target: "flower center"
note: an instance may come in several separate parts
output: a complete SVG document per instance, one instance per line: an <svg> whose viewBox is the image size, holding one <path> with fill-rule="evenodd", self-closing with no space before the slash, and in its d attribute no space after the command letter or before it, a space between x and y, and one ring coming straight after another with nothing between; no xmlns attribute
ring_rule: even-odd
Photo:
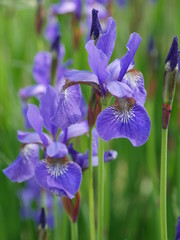
<svg viewBox="0 0 180 240"><path fill-rule="evenodd" d="M46 166L48 174L49 174L53 177L57 178L62 175L66 173L68 168L67 163L64 163L66 162L59 160L61 161L53 161L55 162L45 160L46 164Z"/></svg>

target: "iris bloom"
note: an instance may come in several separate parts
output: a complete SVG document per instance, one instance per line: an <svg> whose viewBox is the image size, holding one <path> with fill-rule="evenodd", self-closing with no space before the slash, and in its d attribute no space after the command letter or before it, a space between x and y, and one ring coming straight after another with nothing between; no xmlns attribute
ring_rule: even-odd
<svg viewBox="0 0 180 240"><path fill-rule="evenodd" d="M146 98L146 91L144 88L144 81L142 73L134 69L134 56L141 41L140 36L136 33L131 34L128 42L126 46L127 48L127 53L121 58L114 61L108 65L111 56L114 48L116 35L116 24L113 18L109 18L106 31L99 37L95 46L95 41L93 40L88 41L86 45L86 49L88 53L89 64L92 71L67 70L64 75L71 84L86 84L91 85L104 99L109 93L116 98L115 104L106 108L98 115L97 122L97 130L100 137L106 141L115 138L128 138L134 146L139 146L145 143L149 137L151 122L150 124L150 119L143 105L144 105Z"/></svg>

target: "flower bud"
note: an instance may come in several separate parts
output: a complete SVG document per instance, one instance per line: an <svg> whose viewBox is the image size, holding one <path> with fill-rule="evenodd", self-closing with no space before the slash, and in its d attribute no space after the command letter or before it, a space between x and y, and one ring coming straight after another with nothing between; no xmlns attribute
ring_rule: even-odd
<svg viewBox="0 0 180 240"><path fill-rule="evenodd" d="M90 36L92 39L96 40L98 39L100 34L102 33L102 29L99 21L98 14L98 10L92 9L92 22Z"/></svg>
<svg viewBox="0 0 180 240"><path fill-rule="evenodd" d="M170 50L166 59L165 64L163 80L163 122L162 126L165 130L168 126L170 117L172 106L174 96L175 92L176 80L176 76L178 72L178 55L179 57L178 48L178 40L177 35L173 40Z"/></svg>
<svg viewBox="0 0 180 240"><path fill-rule="evenodd" d="M43 208L41 208L40 219L39 219L38 234L38 240L47 240L47 229L46 220L45 209Z"/></svg>
<svg viewBox="0 0 180 240"><path fill-rule="evenodd" d="M89 127L93 128L93 126L94 126L98 115L101 111L101 108L100 97L96 91L92 90L91 96L88 106L88 123Z"/></svg>

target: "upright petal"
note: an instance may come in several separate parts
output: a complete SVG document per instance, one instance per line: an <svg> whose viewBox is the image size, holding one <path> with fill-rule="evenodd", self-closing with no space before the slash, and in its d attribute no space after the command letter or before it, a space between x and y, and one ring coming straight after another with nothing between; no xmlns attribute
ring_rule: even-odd
<svg viewBox="0 0 180 240"><path fill-rule="evenodd" d="M134 93L133 92L130 87L126 84L121 82L115 81L111 81L107 84L107 88L110 93L115 96L119 98L128 97L132 97Z"/></svg>
<svg viewBox="0 0 180 240"><path fill-rule="evenodd" d="M97 119L97 130L101 138L107 141L114 138L126 138L130 140L134 147L135 146L139 146L144 144L147 140L149 136L150 132L151 124L150 119L144 107L131 99L120 99L121 103L121 105L116 105L106 108L105 110L100 113Z"/></svg>
<svg viewBox="0 0 180 240"><path fill-rule="evenodd" d="M137 70L133 69L129 71L125 74L125 75L121 83L125 83L126 84L132 89L133 93L133 95L132 95L137 102L143 105L145 105L144 104L146 100L146 95L147 95L146 91L144 87L144 79L142 73Z"/></svg>
<svg viewBox="0 0 180 240"><path fill-rule="evenodd" d="M51 66L52 58L50 53L48 52L38 52L36 56L35 56L33 68L33 76L36 81L40 84L47 85L50 83L51 77Z"/></svg>
<svg viewBox="0 0 180 240"><path fill-rule="evenodd" d="M55 113L57 106L57 100L58 96L57 92L53 87L49 86L48 86L45 94L43 94L40 100L40 108L39 106L41 116L43 117L43 123L46 129L51 133L54 138L55 139L58 128L52 124L50 120L51 118Z"/></svg>
<svg viewBox="0 0 180 240"><path fill-rule="evenodd" d="M66 128L72 124L74 124L78 122L81 118L82 117L82 113L80 109L81 100L82 96L81 89L79 85L75 85L70 87L69 87L61 92L60 97L58 102L58 106L54 115L51 120L53 124L62 128L62 129Z"/></svg>
<svg viewBox="0 0 180 240"><path fill-rule="evenodd" d="M45 146L46 145L47 147L48 143L48 140L45 135L44 135L42 131L43 129L43 120L41 116L38 108L36 108L38 107L32 104L29 104L29 107L27 113L27 117L29 122L32 127L39 135L41 139Z"/></svg>
<svg viewBox="0 0 180 240"><path fill-rule="evenodd" d="M103 91L103 95L105 93L104 84L105 82L108 78L108 70L107 72L108 59L106 55L102 50L97 48L94 43L94 40L90 40L86 45L86 49L88 53L88 58L89 64L93 72L93 73L97 75L98 79L101 89Z"/></svg>
<svg viewBox="0 0 180 240"><path fill-rule="evenodd" d="M39 149L38 145L34 144L26 144L21 150L19 155L13 163L5 169L3 171L4 173L11 181L16 182L22 182L27 180L34 176L34 170L37 163L39 159Z"/></svg>
<svg viewBox="0 0 180 240"><path fill-rule="evenodd" d="M108 61L109 61L113 51L115 43L116 37L116 23L111 16L108 20L107 28L106 32L103 33L100 37L97 42L97 48L102 50L107 57Z"/></svg>
<svg viewBox="0 0 180 240"><path fill-rule="evenodd" d="M141 37L136 33L132 33L130 36L129 40L126 46L128 50L128 51L120 60L121 70L120 68L119 79L117 80L121 81L123 78L125 74L128 69L134 58L134 56L141 41Z"/></svg>
<svg viewBox="0 0 180 240"><path fill-rule="evenodd" d="M41 186L53 193L59 196L66 196L72 199L79 189L81 183L82 177L82 173L81 169L76 163L70 162L66 163L56 162L50 162L46 160L43 160L37 164L35 171L35 176L37 181L40 185Z"/></svg>

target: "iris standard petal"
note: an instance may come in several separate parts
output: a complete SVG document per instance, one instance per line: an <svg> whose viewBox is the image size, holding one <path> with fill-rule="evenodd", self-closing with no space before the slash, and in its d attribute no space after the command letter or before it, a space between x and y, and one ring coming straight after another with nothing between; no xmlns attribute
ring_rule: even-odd
<svg viewBox="0 0 180 240"><path fill-rule="evenodd" d="M129 67L129 66L132 62L134 58L134 56L141 41L141 36L140 38L139 34L135 33L135 32L131 34L128 42L126 46L128 50L128 51L120 60L120 65L121 67L118 80L121 81L123 78L125 74Z"/></svg>
<svg viewBox="0 0 180 240"><path fill-rule="evenodd" d="M51 133L54 138L56 137L56 135L58 128L52 124L50 120L51 118L55 113L57 106L57 102L58 96L57 92L53 87L49 86L48 86L45 93L44 93L40 99L40 108L39 106L41 116L43 117L43 123L46 129Z"/></svg>
<svg viewBox="0 0 180 240"><path fill-rule="evenodd" d="M27 180L34 176L34 170L37 163L39 159L39 149L38 145L34 144L26 144L21 150L19 155L13 163L5 169L3 171L4 173L11 181L16 182L22 182Z"/></svg>
<svg viewBox="0 0 180 240"><path fill-rule="evenodd" d="M57 158L61 158L67 156L68 152L68 150L65 144L57 142L54 142L48 146L46 150L46 153L49 157L53 158L51 157Z"/></svg>
<svg viewBox="0 0 180 240"><path fill-rule="evenodd" d="M35 56L33 68L32 72L33 74L34 79L40 84L47 85L50 83L51 75L51 66L52 58L50 53L48 52L38 52L36 56Z"/></svg>
<svg viewBox="0 0 180 240"><path fill-rule="evenodd" d="M137 103L132 103L127 99L123 99L124 103L120 106L115 105L107 108L98 115L97 122L97 130L101 138L107 141L114 138L126 138L130 140L133 145L134 146L138 146L142 145L146 142L148 138L150 133L151 123L148 114L143 106Z"/></svg>
<svg viewBox="0 0 180 240"><path fill-rule="evenodd" d="M32 127L39 135L41 139L45 146L46 145L47 147L48 143L48 140L45 135L44 135L42 131L43 125L43 120L40 114L38 107L32 104L29 104L29 107L27 113L27 117L29 122Z"/></svg>
<svg viewBox="0 0 180 240"><path fill-rule="evenodd" d="M144 87L144 79L142 73L140 71L133 69L129 71L125 74L125 75L122 81L121 82L126 84L131 88L133 92L133 96L136 101L141 104L144 105L144 104L146 100L146 95L147 95L146 91Z"/></svg>
<svg viewBox="0 0 180 240"><path fill-rule="evenodd" d="M57 126L61 127L62 129L66 128L72 124L74 124L78 122L81 118L82 117L82 113L80 109L81 100L82 96L81 89L79 85L75 85L70 87L69 87L61 92L60 97L58 102L58 106L56 110L55 115L52 117L51 122Z"/></svg>
<svg viewBox="0 0 180 240"><path fill-rule="evenodd" d="M107 57L108 61L109 61L113 51L115 43L116 37L116 23L111 16L108 20L107 27L107 28L106 32L103 33L98 40L96 46L97 48L102 50Z"/></svg>
<svg viewBox="0 0 180 240"><path fill-rule="evenodd" d="M108 77L107 64L108 66L108 59L105 53L101 50L96 47L94 43L94 40L90 40L86 45L86 49L88 53L88 58L89 64L94 74L96 74L97 78L98 78L99 84L102 90L104 90L104 84L106 80Z"/></svg>
<svg viewBox="0 0 180 240"><path fill-rule="evenodd" d="M81 169L77 164L72 162L64 163L56 162L52 163L45 160L43 160L37 164L35 171L35 175L36 179L40 186L41 186L53 193L59 196L66 196L72 199L79 189L81 183L82 177L82 173Z"/></svg>

